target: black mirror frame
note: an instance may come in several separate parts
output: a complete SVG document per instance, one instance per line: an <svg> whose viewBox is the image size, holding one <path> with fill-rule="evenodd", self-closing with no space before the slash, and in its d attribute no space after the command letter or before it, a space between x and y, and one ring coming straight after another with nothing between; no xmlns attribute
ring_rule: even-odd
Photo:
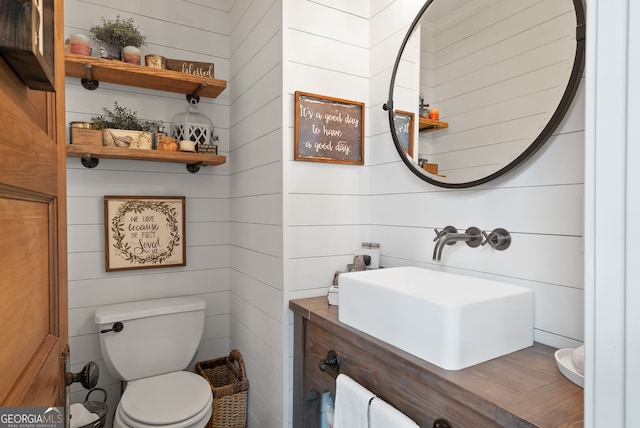
<svg viewBox="0 0 640 428"><path fill-rule="evenodd" d="M400 47L394 66L390 82L388 101L383 105L383 109L387 110L392 137L397 150L401 158L408 168L419 178L433 185L446 188L467 188L476 186L486 183L507 173L523 163L542 147L563 119L571 104L578 89L585 65L585 41L586 31L585 8L582 0L573 0L576 17L576 51L571 75L559 104L549 121L542 131L523 153L501 169L481 179L460 183L449 183L441 182L430 177L409 160L404 151L398 138L394 122L393 94L396 76L403 52L410 38L425 12L434 0L427 0L413 21Z"/></svg>

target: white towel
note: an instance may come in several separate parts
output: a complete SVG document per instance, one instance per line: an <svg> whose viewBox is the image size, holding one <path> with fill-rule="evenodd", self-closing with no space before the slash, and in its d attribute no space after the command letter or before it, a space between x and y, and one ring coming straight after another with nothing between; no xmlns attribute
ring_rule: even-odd
<svg viewBox="0 0 640 428"><path fill-rule="evenodd" d="M369 413L370 423L369 428L419 428L419 426L405 415L384 401L378 398L374 398L371 403Z"/></svg>
<svg viewBox="0 0 640 428"><path fill-rule="evenodd" d="M99 415L95 413L90 412L86 409L84 405L80 403L75 403L70 406L71 421L70 422L71 428L80 427L94 422L99 419Z"/></svg>
<svg viewBox="0 0 640 428"><path fill-rule="evenodd" d="M375 395L346 375L340 374L336 380L336 394L335 401L334 428L368 428L368 418L369 404Z"/></svg>

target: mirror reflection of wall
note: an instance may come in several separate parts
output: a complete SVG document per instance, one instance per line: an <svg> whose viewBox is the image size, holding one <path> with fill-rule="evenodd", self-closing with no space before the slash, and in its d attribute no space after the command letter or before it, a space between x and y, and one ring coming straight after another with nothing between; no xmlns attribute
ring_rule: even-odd
<svg viewBox="0 0 640 428"><path fill-rule="evenodd" d="M531 135L537 135L550 118L561 99L572 68L575 51L575 18L572 1L551 0L540 2L480 0L470 2L436 22L429 21L430 9L426 12L423 23L420 63L420 89L432 107L439 107L442 120L447 120L449 127L443 131L421 134L419 149L444 175L451 176L454 168L456 181L471 181L493 172L507 160L513 160L531 144Z"/></svg>
<svg viewBox="0 0 640 428"><path fill-rule="evenodd" d="M576 41L577 14L572 0L434 0L427 8L407 41L397 68L393 92L393 108L413 112L419 120L421 96L430 107L439 109L439 120L448 122L448 127L434 132L419 132L416 125L416 140L410 162L423 171L418 164L424 159L438 168L437 182L457 184L479 181L509 166L526 152L548 126L561 103L571 80L579 47Z"/></svg>
<svg viewBox="0 0 640 428"><path fill-rule="evenodd" d="M394 109L414 114L414 120L418 120L418 109L420 101L420 78L421 74L420 65L421 43L420 32L420 26L418 26L405 47L402 57L402 65L398 68L398 72L396 76L396 84L394 92ZM417 164L418 160L418 149L416 144L414 144L411 152L407 152L410 158ZM418 141L418 126L413 126L413 141Z"/></svg>

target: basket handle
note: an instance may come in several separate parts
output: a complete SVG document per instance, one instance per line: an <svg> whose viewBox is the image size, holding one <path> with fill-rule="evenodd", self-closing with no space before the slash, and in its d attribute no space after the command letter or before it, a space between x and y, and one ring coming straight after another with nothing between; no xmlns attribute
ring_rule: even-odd
<svg viewBox="0 0 640 428"><path fill-rule="evenodd" d="M227 364L229 368L233 371L237 378L241 380L246 378L243 358L239 350L235 349L230 352L230 353L227 359Z"/></svg>
<svg viewBox="0 0 640 428"><path fill-rule="evenodd" d="M90 395L95 391L100 391L104 394L104 398L103 400L106 404L107 398L107 392L105 389L101 388L92 388L87 394L84 401L85 403L90 400L89 399Z"/></svg>

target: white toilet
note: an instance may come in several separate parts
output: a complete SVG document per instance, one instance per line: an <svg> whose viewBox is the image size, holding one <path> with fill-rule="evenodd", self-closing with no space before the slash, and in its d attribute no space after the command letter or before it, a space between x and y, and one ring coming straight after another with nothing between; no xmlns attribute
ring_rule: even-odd
<svg viewBox="0 0 640 428"><path fill-rule="evenodd" d="M206 426L212 412L212 392L209 384L203 377L185 370L195 355L203 333L206 302L198 297L180 297L125 303L101 307L96 310L95 321L99 326L100 345L107 369L114 378L128 382L115 413L113 424L114 428L126 427L141 428L198 428Z"/></svg>

